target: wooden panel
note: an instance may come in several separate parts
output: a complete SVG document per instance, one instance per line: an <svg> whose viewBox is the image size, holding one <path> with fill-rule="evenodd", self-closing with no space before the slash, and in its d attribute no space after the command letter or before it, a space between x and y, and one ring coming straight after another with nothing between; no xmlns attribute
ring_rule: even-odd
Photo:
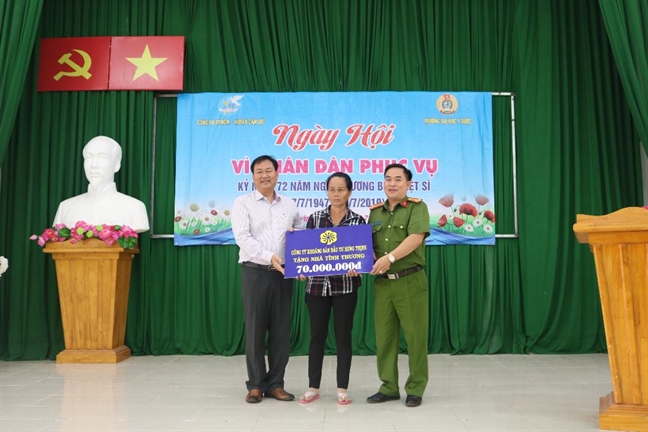
<svg viewBox="0 0 648 432"><path fill-rule="evenodd" d="M574 230L579 241L583 243L588 242L594 255L612 379L613 392L600 400L600 429L636 431L648 432L648 211L640 208L627 208L601 217L578 215Z"/></svg>
<svg viewBox="0 0 648 432"><path fill-rule="evenodd" d="M48 244L44 251L53 255L56 265L66 350L57 356L57 362L66 363L114 363L130 357L130 349L124 345L126 318L132 259L139 250L125 250L117 245L108 246L100 240L90 239L73 245L69 242Z"/></svg>
<svg viewBox="0 0 648 432"><path fill-rule="evenodd" d="M648 339L648 250L647 244L596 245L593 249L595 256L610 363L614 391L617 404L648 405L648 359L645 346Z"/></svg>
<svg viewBox="0 0 648 432"><path fill-rule="evenodd" d="M642 405L631 405L615 403L615 398L613 392L600 399L599 416L599 425L600 429L642 432L648 431L648 406Z"/></svg>

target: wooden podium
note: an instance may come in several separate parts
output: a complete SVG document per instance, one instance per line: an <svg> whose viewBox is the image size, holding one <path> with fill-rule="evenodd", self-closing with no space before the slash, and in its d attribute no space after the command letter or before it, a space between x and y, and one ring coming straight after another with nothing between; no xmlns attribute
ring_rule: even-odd
<svg viewBox="0 0 648 432"><path fill-rule="evenodd" d="M89 239L73 244L69 241L57 243L47 243L44 249L44 253L51 253L55 261L65 342L65 350L58 354L56 358L57 363L117 363L130 357L131 351L124 343L132 260L139 249L124 249L115 243L111 247L97 239Z"/></svg>
<svg viewBox="0 0 648 432"><path fill-rule="evenodd" d="M613 388L612 393L600 398L599 423L601 429L648 432L648 210L637 207L623 209L605 216L578 215L573 229L579 242L589 244L594 256L602 309Z"/></svg>

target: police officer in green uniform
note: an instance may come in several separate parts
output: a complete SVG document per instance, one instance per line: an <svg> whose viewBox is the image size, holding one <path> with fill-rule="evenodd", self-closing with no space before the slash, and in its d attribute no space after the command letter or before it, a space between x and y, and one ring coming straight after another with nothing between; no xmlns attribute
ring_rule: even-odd
<svg viewBox="0 0 648 432"><path fill-rule="evenodd" d="M379 377L383 383L378 392L366 399L370 403L380 403L400 399L398 379L398 358L400 330L402 327L407 345L410 374L405 384L407 407L420 407L428 379L427 347L429 303L428 284L425 272L425 239L430 233L428 206L420 199L406 197L411 184L412 172L401 164L392 164L386 167L384 174L384 190L388 200L371 207L369 222L372 227L374 251L376 259L371 274L377 276L374 282L375 302L375 324L377 347L377 365Z"/></svg>

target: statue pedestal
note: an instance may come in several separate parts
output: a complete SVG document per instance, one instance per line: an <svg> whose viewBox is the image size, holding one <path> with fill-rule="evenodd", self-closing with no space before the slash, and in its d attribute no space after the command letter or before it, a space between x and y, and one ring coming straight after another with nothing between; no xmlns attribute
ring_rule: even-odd
<svg viewBox="0 0 648 432"><path fill-rule="evenodd" d="M69 241L58 243L47 243L44 249L44 253L51 253L55 261L66 349L57 355L56 363L117 363L130 357L131 351L124 343L132 260L135 254L139 253L139 249L124 249L116 244L109 246L99 239L89 239L73 244Z"/></svg>
<svg viewBox="0 0 648 432"><path fill-rule="evenodd" d="M572 227L579 242L588 243L594 255L612 379L613 392L600 398L600 411L599 420L601 429L648 432L648 211L641 208L627 208L604 216L577 215L577 223Z"/></svg>

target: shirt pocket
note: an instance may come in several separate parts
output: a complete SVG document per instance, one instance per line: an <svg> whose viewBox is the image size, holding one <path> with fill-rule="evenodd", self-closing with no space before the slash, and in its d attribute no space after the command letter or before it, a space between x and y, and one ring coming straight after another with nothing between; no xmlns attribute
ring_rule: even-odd
<svg viewBox="0 0 648 432"><path fill-rule="evenodd" d="M277 212L273 212L272 217L272 222L275 227L279 228L284 231L288 231L292 227L293 223L293 216L290 212L282 211Z"/></svg>
<svg viewBox="0 0 648 432"><path fill-rule="evenodd" d="M385 223L383 222L379 224L373 224L372 227L372 234L376 234L380 232L384 229L385 225Z"/></svg>

